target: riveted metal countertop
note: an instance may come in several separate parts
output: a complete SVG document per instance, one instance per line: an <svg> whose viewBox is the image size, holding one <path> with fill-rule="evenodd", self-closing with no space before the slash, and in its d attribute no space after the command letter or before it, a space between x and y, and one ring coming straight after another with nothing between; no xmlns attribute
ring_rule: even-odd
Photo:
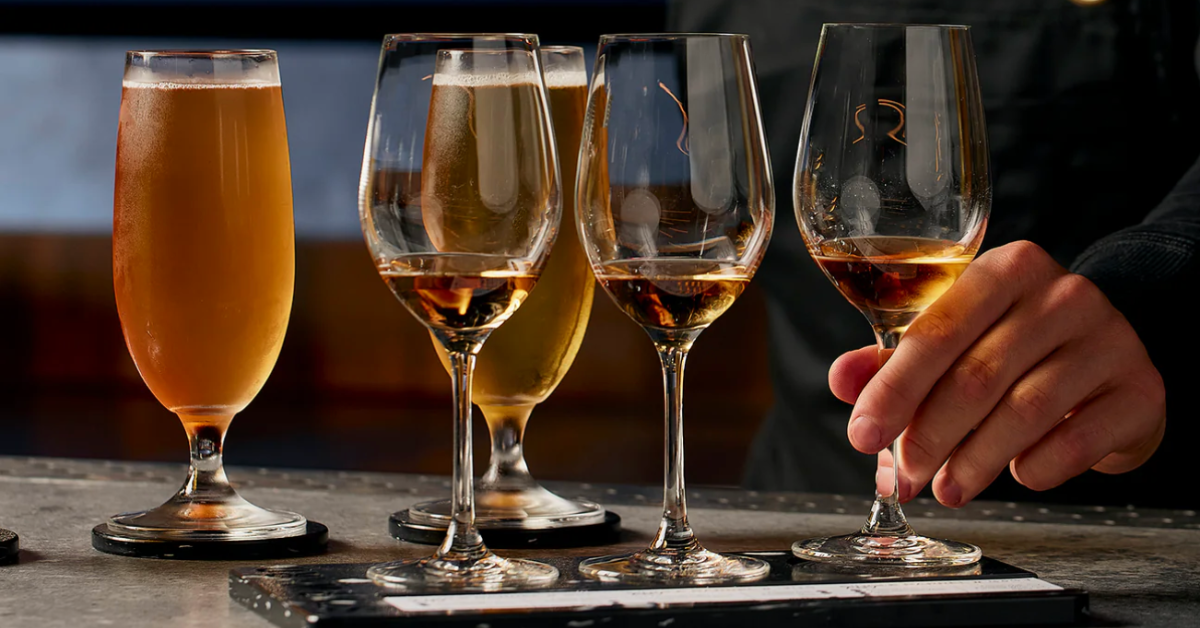
<svg viewBox="0 0 1200 628"><path fill-rule="evenodd" d="M184 465L0 456L0 526L21 534L22 558L18 564L0 567L0 624L3 628L110 626L222 626L267 628L269 623L227 599L226 573L240 562L190 562L135 559L102 554L90 548L90 528L115 513L158 505L183 481ZM920 532L977 543L988 555L1034 571L1048 581L1091 591L1093 613L1107 624L1200 626L1200 519L1195 511L980 502L953 511L931 500L915 500L905 510ZM330 526L331 542L328 554L294 562L377 562L427 554L431 548L396 542L387 535L387 515L418 501L448 496L449 482L445 477L378 473L240 468L230 467L229 476L247 498L263 506L293 510ZM782 550L801 537L843 532L860 524L870 502L863 496L761 492L701 487L689 490L690 519L705 545L715 550ZM623 516L626 533L616 547L504 552L515 557L551 553L594 555L614 553L644 545L657 525L661 487L546 482L547 487L569 497L582 497L605 504Z"/></svg>

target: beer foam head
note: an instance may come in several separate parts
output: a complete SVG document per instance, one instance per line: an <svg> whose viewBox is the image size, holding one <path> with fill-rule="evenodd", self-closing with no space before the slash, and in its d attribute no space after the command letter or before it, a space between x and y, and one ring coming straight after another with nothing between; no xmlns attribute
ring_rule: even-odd
<svg viewBox="0 0 1200 628"><path fill-rule="evenodd" d="M507 72L468 73L456 72L439 72L434 74L433 85L465 87L503 87L519 85L538 84L538 77L536 73L532 69L523 71Z"/></svg>
<svg viewBox="0 0 1200 628"><path fill-rule="evenodd" d="M575 87L582 86L586 87L587 83L587 75L586 70L574 68L558 67L553 68L546 68L544 76L547 88L560 87Z"/></svg>
<svg viewBox="0 0 1200 628"><path fill-rule="evenodd" d="M433 85L468 87L501 87L526 84L538 84L537 72L533 62L533 55L525 51L516 50L496 51L443 49L439 53L433 78ZM543 72L546 87L563 87L586 86L587 77L580 58L568 63L546 63Z"/></svg>
<svg viewBox="0 0 1200 628"><path fill-rule="evenodd" d="M280 85L278 67L274 51L213 51L209 52L131 51L128 56L123 82L124 87L156 87L166 89L191 88L268 87Z"/></svg>
<svg viewBox="0 0 1200 628"><path fill-rule="evenodd" d="M520 85L537 84L537 73L532 69L506 72L468 73L464 72L438 72L433 75L433 84L443 86L472 87L502 87ZM587 71L563 68L547 70L544 74L546 88L587 86Z"/></svg>
<svg viewBox="0 0 1200 628"><path fill-rule="evenodd" d="M587 76L583 49L575 46L543 46L540 50L540 54L547 87L578 87L587 85Z"/></svg>
<svg viewBox="0 0 1200 628"><path fill-rule="evenodd" d="M479 87L505 87L531 84L536 85L540 82L533 54L524 50L479 50L443 49L438 51L433 78L433 85L479 88Z"/></svg>

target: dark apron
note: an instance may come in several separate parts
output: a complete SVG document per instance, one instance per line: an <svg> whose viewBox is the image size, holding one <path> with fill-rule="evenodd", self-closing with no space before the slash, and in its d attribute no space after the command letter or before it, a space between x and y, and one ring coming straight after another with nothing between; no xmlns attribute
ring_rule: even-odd
<svg viewBox="0 0 1200 628"><path fill-rule="evenodd" d="M776 401L753 446L745 481L749 488L870 494L876 458L852 451L845 433L850 408L828 392L827 369L842 352L874 343L867 321L832 287L809 258L796 227L791 196L794 162L815 52L823 22L887 22L965 24L971 26L989 130L995 199L984 248L1027 238L1039 244L1066 266L1094 240L1140 221L1158 203L1195 159L1200 145L1200 91L1193 63L1197 24L1197 2L1114 0L1077 4L1069 0L680 0L670 8L670 30L742 32L751 35L777 191L777 225L766 259L756 278L767 294L773 383ZM1082 490L1078 481L1071 495L1051 494L1047 498L1090 501L1105 493ZM1015 483L1000 481L984 497L1007 498Z"/></svg>

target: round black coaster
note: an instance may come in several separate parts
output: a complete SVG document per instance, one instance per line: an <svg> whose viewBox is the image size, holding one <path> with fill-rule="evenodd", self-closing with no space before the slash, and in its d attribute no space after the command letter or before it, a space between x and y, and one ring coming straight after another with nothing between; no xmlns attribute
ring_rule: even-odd
<svg viewBox="0 0 1200 628"><path fill-rule="evenodd" d="M11 531L4 529L0 529L0 565L15 563L17 560L19 552L19 538L17 534Z"/></svg>
<svg viewBox="0 0 1200 628"><path fill-rule="evenodd" d="M328 529L325 525L309 520L304 535L276 539L233 541L195 541L138 539L122 536L110 530L106 524L97 525L92 532L92 546L101 552L133 557L185 560L241 560L308 556L323 553L326 549L328 538Z"/></svg>
<svg viewBox="0 0 1200 628"><path fill-rule="evenodd" d="M539 548L564 548L608 545L618 542L621 528L621 517L612 511L606 511L604 522L582 526L534 530L506 528L489 529L481 527L480 532L488 547L506 549ZM406 508L389 516L388 525L390 534L397 539L421 544L438 545L444 540L447 529L411 521Z"/></svg>

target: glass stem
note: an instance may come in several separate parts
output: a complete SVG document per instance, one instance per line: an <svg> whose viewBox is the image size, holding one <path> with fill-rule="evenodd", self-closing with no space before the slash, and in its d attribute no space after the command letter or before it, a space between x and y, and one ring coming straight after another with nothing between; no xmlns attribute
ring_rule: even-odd
<svg viewBox="0 0 1200 628"><path fill-rule="evenodd" d="M496 490L517 490L531 486L535 483L529 472L523 453L523 435L534 405L523 405L519 406L481 406L488 425L491 437L491 448L489 464L479 483L481 489Z"/></svg>
<svg viewBox="0 0 1200 628"><path fill-rule="evenodd" d="M659 529L650 547L651 551L688 552L698 549L699 544L687 520L684 471L683 416L683 384L685 363L692 343L690 339L684 342L655 342L662 365L664 384L665 426L665 469L663 514Z"/></svg>
<svg viewBox="0 0 1200 628"><path fill-rule="evenodd" d="M472 414L472 377L477 354L483 343L483 338L467 338L455 336L439 337L447 351L451 367L452 391L454 402L454 450L452 474L452 498L451 519L446 536L438 551L438 556L445 557L449 556L456 560L475 560L488 552L475 525L475 515L473 485Z"/></svg>
<svg viewBox="0 0 1200 628"><path fill-rule="evenodd" d="M188 476L176 498L192 502L222 503L237 498L235 491L229 482L223 467L223 441L233 416L207 416L179 415L187 433L190 447L190 460Z"/></svg>
<svg viewBox="0 0 1200 628"><path fill-rule="evenodd" d="M908 536L914 534L901 508L899 498L900 458L899 437L878 454L877 468L876 497L871 512L862 529L863 534L882 536ZM874 326L878 350L878 363L881 368L896 349L907 326L899 327ZM880 492L879 488L881 484L891 489L885 494ZM879 474L888 474L888 477L879 478Z"/></svg>

